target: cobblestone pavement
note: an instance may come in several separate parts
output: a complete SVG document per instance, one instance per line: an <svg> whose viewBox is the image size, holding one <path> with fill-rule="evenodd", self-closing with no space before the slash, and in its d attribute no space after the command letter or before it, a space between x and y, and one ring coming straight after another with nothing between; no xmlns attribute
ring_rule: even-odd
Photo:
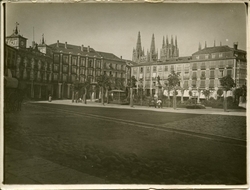
<svg viewBox="0 0 250 190"><path fill-rule="evenodd" d="M51 183L55 184L60 183L116 183L126 184L130 183L139 184L215 184L245 184L245 173L246 155L245 148L229 144L224 144L216 141L183 135L173 132L155 130L151 128L143 128L121 122L118 124L111 120L95 119L85 116L84 113L101 114L100 109L85 108L80 106L76 107L64 105L54 105L32 106L28 103L24 108L23 112L7 115L6 120L8 124L5 128L6 162L6 183ZM154 113L153 115L170 115L181 120L176 122L171 118L166 118L161 125L168 128L180 125L182 129L188 126L197 124L196 122L204 123L211 119L217 127L222 123L223 128L231 124L235 125L229 116L217 115L200 115ZM240 134L240 130L244 133L244 117L236 117L236 122L241 126L237 130L237 136L232 136L233 127L226 136L244 139L244 135ZM110 114L114 118L119 118L120 113L131 114L131 110L104 109L106 114ZM63 110L68 106L75 112L60 112L55 109L47 109L47 107L57 107ZM141 115L135 109L134 113L146 123L145 115ZM216 132L221 130L208 129L207 133ZM150 117L146 122L154 121L154 117ZM215 118L219 118L217 126ZM18 172L14 168L22 168ZM73 114L78 111L82 114ZM198 131L202 130L190 127ZM223 116L227 118L224 122ZM18 159L14 160L16 154ZM55 176L50 178L47 176Z"/></svg>

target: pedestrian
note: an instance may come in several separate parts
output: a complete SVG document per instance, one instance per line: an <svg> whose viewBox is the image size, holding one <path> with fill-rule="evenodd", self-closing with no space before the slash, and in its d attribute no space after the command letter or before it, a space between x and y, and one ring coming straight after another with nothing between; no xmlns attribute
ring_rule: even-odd
<svg viewBox="0 0 250 190"><path fill-rule="evenodd" d="M158 108L162 108L162 102L160 98L157 102L157 104Z"/></svg>
<svg viewBox="0 0 250 190"><path fill-rule="evenodd" d="M52 100L52 97L50 93L49 95L49 102L53 101Z"/></svg>
<svg viewBox="0 0 250 190"><path fill-rule="evenodd" d="M157 106L158 97L157 94L154 94L154 99L155 109Z"/></svg>

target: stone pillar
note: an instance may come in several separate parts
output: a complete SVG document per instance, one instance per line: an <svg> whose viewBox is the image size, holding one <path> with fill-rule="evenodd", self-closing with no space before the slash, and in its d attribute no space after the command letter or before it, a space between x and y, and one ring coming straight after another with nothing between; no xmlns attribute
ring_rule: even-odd
<svg viewBox="0 0 250 190"><path fill-rule="evenodd" d="M60 98L62 97L61 94L62 96L61 91L62 87L62 83L58 83L58 98Z"/></svg>
<svg viewBox="0 0 250 190"><path fill-rule="evenodd" d="M71 88L71 84L67 84L67 98L70 98Z"/></svg>
<svg viewBox="0 0 250 190"><path fill-rule="evenodd" d="M31 98L34 98L34 82L32 80L31 85Z"/></svg>
<svg viewBox="0 0 250 190"><path fill-rule="evenodd" d="M41 85L39 85L39 87L38 98L41 99Z"/></svg>

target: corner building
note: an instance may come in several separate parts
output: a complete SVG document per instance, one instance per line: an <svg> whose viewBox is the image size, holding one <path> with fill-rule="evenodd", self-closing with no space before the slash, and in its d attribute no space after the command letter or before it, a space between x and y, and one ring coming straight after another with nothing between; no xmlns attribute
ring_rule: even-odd
<svg viewBox="0 0 250 190"><path fill-rule="evenodd" d="M70 98L72 97L72 85L76 80L80 83L84 82L89 78L91 82L91 88L90 93L87 94L87 98L95 99L101 97L97 85L97 77L104 73L108 75L113 75L116 83L123 84L120 86L125 86L127 81L128 74L125 72L129 71L127 61L120 58L111 53L96 51L93 48L73 45L65 43L60 43L58 40L56 43L49 45L46 44L43 36L40 45L32 41L32 46L28 48L26 47L27 39L20 35L17 28L14 30L12 35L6 37L5 52L5 69L10 70L13 77L18 79L20 83L27 85L27 97L34 99L47 99L48 94L52 94L53 98L59 99ZM9 73L6 70L5 73Z"/></svg>
<svg viewBox="0 0 250 190"><path fill-rule="evenodd" d="M184 98L189 96L188 90L192 90L194 94L198 95L198 90L210 89L211 92L210 97L217 98L217 90L221 87L219 79L227 75L231 75L235 82L236 87L240 87L246 84L247 68L246 51L240 50L238 48L238 44L234 42L233 47L226 46L222 46L206 47L204 49L200 49L189 57L180 57L172 59L166 61L144 62L138 63L138 65L133 66L131 75L136 77L137 81L138 80L142 79L143 83L143 90L145 90L147 95L152 95L158 93L157 78L159 75L162 86L166 86L164 84L167 80L168 75L173 71L174 71L180 75L180 87L186 90L184 92ZM205 98L201 92L200 94L200 98ZM228 96L232 96L232 92L228 92ZM181 96L181 92L179 92L177 96ZM163 94L167 95L166 90Z"/></svg>

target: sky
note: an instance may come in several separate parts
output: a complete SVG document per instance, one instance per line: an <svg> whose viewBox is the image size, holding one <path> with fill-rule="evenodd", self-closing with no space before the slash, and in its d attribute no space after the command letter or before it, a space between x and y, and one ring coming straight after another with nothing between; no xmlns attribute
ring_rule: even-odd
<svg viewBox="0 0 250 190"><path fill-rule="evenodd" d="M170 41L171 35L177 36L179 51L179 56L189 56L198 50L199 41L203 48L206 40L208 46L213 46L215 39L217 45L221 44L232 47L234 42L238 42L239 49L246 50L246 6L242 3L225 3L221 4L201 3L127 3L120 4L112 3L30 3L8 3L6 7L6 34L7 36L12 34L17 22L19 23L20 34L28 39L28 46L31 45L33 38L39 44L43 33L47 44L53 44L58 40L63 43L67 42L69 44L89 46L98 51L110 52L125 59L132 60L132 51L136 44L139 30L141 34L141 41L145 51L150 48L152 34L154 34L156 46L159 52L162 45L163 37L167 35Z"/></svg>

